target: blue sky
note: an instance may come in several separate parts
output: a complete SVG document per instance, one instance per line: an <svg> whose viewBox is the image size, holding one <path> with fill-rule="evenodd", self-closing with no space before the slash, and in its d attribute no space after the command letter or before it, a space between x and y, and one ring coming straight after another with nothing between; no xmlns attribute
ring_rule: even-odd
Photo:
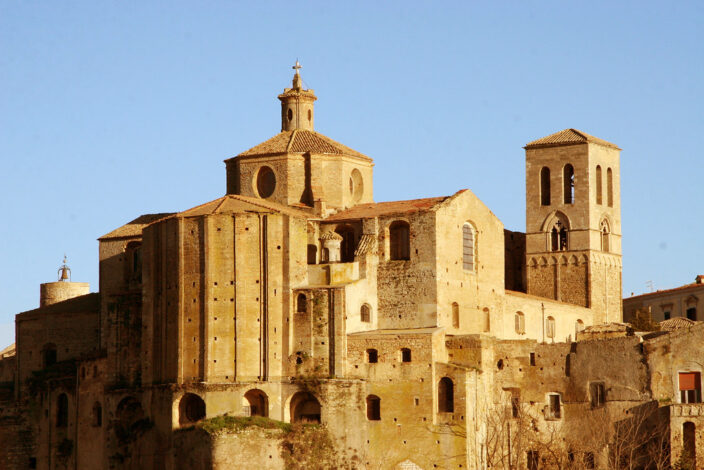
<svg viewBox="0 0 704 470"><path fill-rule="evenodd" d="M645 292L647 280L664 289L690 282L704 270L702 187L704 168L699 140L704 130L704 2L517 2L151 2L34 2L0 2L0 206L4 218L0 228L0 347L13 341L13 315L38 306L39 283L53 281L65 252L76 281L90 282L93 291L98 290L98 237L143 213L182 210L225 194L224 160L279 132L278 93L291 82L291 64L299 57L305 84L316 90L316 130L375 158L375 200L380 201L452 194L460 188L471 188L511 230L525 230L523 144L571 126L621 146L624 294Z"/></svg>

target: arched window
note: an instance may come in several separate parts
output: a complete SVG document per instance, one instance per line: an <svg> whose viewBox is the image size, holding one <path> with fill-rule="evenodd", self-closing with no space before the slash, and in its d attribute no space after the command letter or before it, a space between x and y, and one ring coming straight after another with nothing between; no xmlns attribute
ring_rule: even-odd
<svg viewBox="0 0 704 470"><path fill-rule="evenodd" d="M307 247L307 264L311 265L315 265L317 262L317 246L314 244L308 244Z"/></svg>
<svg viewBox="0 0 704 470"><path fill-rule="evenodd" d="M515 330L517 334L525 334L525 318L523 313L519 311L515 313Z"/></svg>
<svg viewBox="0 0 704 470"><path fill-rule="evenodd" d="M607 203L609 207L613 207L613 178L612 169L608 167L607 172Z"/></svg>
<svg viewBox="0 0 704 470"><path fill-rule="evenodd" d="M59 428L68 427L68 416L69 412L68 407L68 398L65 393L61 393L58 397L57 401L56 414L56 427Z"/></svg>
<svg viewBox="0 0 704 470"><path fill-rule="evenodd" d="M92 426L97 427L101 427L102 425L102 407L100 403L101 402L95 402L92 409Z"/></svg>
<svg viewBox="0 0 704 470"><path fill-rule="evenodd" d="M378 361L378 351L375 349L367 349L366 352L367 358L367 362L370 363L377 363Z"/></svg>
<svg viewBox="0 0 704 470"><path fill-rule="evenodd" d="M563 196L565 204L570 204L574 203L574 167L570 164L566 164L563 169Z"/></svg>
<svg viewBox="0 0 704 470"><path fill-rule="evenodd" d="M465 223L463 226L463 237L462 241L463 257L463 269L469 271L475 271L475 266L474 257L475 251L475 239L473 226L469 223Z"/></svg>
<svg viewBox="0 0 704 470"><path fill-rule="evenodd" d="M306 313L307 311L307 298L305 294L304 293L300 293L297 297L297 307L296 311L299 313Z"/></svg>
<svg viewBox="0 0 704 470"><path fill-rule="evenodd" d="M452 326L455 328L459 328L460 324L459 310L459 306L457 302L453 302L452 305Z"/></svg>
<svg viewBox="0 0 704 470"><path fill-rule="evenodd" d="M294 423L321 423L321 407L319 402L315 396L308 392L298 392L292 397L290 407L291 421Z"/></svg>
<svg viewBox="0 0 704 470"><path fill-rule="evenodd" d="M454 385L452 380L448 377L444 377L439 381L438 388L438 412L447 412L451 413L454 412Z"/></svg>
<svg viewBox="0 0 704 470"><path fill-rule="evenodd" d="M551 316L549 316L546 320L545 331L545 335L547 338L554 339L555 335L555 319Z"/></svg>
<svg viewBox="0 0 704 470"><path fill-rule="evenodd" d="M576 339L578 334L584 330L585 326L584 327L584 322L580 319L578 319L575 324L575 339Z"/></svg>
<svg viewBox="0 0 704 470"><path fill-rule="evenodd" d="M252 389L245 393L244 397L243 397L246 402L247 409L245 409L245 414L252 416L257 416L268 417L268 397L264 392L258 389Z"/></svg>
<svg viewBox="0 0 704 470"><path fill-rule="evenodd" d="M360 320L363 322L371 322L371 307L367 304L363 304L360 309Z"/></svg>
<svg viewBox="0 0 704 470"><path fill-rule="evenodd" d="M179 403L179 423L183 424L196 422L206 417L206 407L205 403L201 397L192 393L186 393L181 399Z"/></svg>
<svg viewBox="0 0 704 470"><path fill-rule="evenodd" d="M137 242L133 241L128 243L126 247L126 254L130 262L130 278L134 281L141 282L142 262L142 253L141 242Z"/></svg>
<svg viewBox="0 0 704 470"><path fill-rule="evenodd" d="M602 170L600 165L597 165L596 170L596 203L598 204L602 204Z"/></svg>
<svg viewBox="0 0 704 470"><path fill-rule="evenodd" d="M411 350L408 348L403 348L400 350L401 362L406 363L410 363L412 358L411 354Z"/></svg>
<svg viewBox="0 0 704 470"><path fill-rule="evenodd" d="M377 421L381 419L380 412L380 397L373 395L368 395L366 399L366 405L367 419L371 421Z"/></svg>
<svg viewBox="0 0 704 470"><path fill-rule="evenodd" d="M607 220L605 219L600 222L601 242L601 251L608 252L610 251L610 245L609 241L610 233L610 228Z"/></svg>
<svg viewBox="0 0 704 470"><path fill-rule="evenodd" d="M566 216L560 212L557 212L550 218L549 223L546 224L545 228L549 234L549 247L550 251L565 251L569 250L569 242L568 238L569 222Z"/></svg>
<svg viewBox="0 0 704 470"><path fill-rule="evenodd" d="M408 223L404 221L396 221L391 224L389 229L390 235L390 258L393 260L410 260L410 228Z"/></svg>
<svg viewBox="0 0 704 470"><path fill-rule="evenodd" d="M541 205L545 206L549 206L551 201L550 186L550 171L548 167L542 167L540 174L540 189Z"/></svg>
<svg viewBox="0 0 704 470"><path fill-rule="evenodd" d="M42 365L44 369L51 366L57 362L57 348L52 342L43 346L42 351Z"/></svg>

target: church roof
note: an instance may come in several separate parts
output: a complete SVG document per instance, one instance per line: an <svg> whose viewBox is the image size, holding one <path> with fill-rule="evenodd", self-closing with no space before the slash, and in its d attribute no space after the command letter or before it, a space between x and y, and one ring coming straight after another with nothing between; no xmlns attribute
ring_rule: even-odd
<svg viewBox="0 0 704 470"><path fill-rule="evenodd" d="M619 149L619 147L614 144L572 128L569 128L528 143L524 148L526 149L533 148L540 148L587 143L593 143L612 148Z"/></svg>
<svg viewBox="0 0 704 470"><path fill-rule="evenodd" d="M301 210L293 209L284 205L262 199L238 195L229 194L222 197L187 210L170 215L158 220L162 220L174 217L190 217L214 214L224 214L254 212L276 212L296 217L309 218L310 214Z"/></svg>
<svg viewBox="0 0 704 470"><path fill-rule="evenodd" d="M393 201L376 203L360 204L332 215L324 220L324 222L333 221L350 220L383 216L414 213L430 210L438 204L450 198L452 196L437 197L402 201Z"/></svg>
<svg viewBox="0 0 704 470"><path fill-rule="evenodd" d="M260 156L293 153L306 153L340 155L345 155L368 159L370 158L350 148L323 135L313 131L296 129L297 130L284 131L246 151L239 154L238 157L243 157Z"/></svg>
<svg viewBox="0 0 704 470"><path fill-rule="evenodd" d="M98 240L102 240L120 238L126 238L138 236L141 236L143 228L153 222L174 214L172 213L157 213L155 214L146 214L142 215L122 226L112 231L105 235L101 236Z"/></svg>

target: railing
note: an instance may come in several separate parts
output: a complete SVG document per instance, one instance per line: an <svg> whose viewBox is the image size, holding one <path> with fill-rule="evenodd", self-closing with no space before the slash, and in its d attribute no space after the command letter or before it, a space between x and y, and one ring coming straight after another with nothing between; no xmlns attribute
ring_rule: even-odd
<svg viewBox="0 0 704 470"><path fill-rule="evenodd" d="M704 403L683 403L679 404L674 404L670 405L671 413L671 417L703 416L704 416Z"/></svg>

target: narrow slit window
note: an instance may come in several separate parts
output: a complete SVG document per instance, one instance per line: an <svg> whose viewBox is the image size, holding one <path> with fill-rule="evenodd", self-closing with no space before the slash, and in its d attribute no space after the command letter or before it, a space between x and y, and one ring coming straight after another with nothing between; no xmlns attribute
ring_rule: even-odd
<svg viewBox="0 0 704 470"><path fill-rule="evenodd" d="M607 201L608 207L613 207L613 173L611 168L607 168Z"/></svg>
<svg viewBox="0 0 704 470"><path fill-rule="evenodd" d="M601 166L597 165L596 170L596 203L598 204L602 204L602 170Z"/></svg>

